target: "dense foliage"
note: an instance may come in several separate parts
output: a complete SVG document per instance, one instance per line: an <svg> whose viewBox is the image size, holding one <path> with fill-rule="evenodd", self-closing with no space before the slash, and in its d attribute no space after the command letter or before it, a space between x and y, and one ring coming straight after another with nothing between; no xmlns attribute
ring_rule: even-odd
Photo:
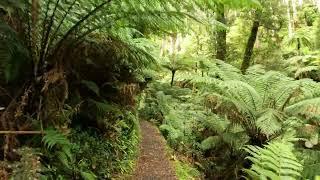
<svg viewBox="0 0 320 180"><path fill-rule="evenodd" d="M320 71L319 67L320 51L320 0L187 0L181 1L167 0L0 0L0 177L6 179L96 179L127 178L134 168L140 136L139 119L155 122L165 138L174 155L177 176L182 179L313 179L320 175L320 147L319 143L320 127Z"/></svg>

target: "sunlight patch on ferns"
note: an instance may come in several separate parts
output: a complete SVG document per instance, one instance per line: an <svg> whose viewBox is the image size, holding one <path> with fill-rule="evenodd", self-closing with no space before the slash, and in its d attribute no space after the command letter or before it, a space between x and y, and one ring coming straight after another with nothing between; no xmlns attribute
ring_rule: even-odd
<svg viewBox="0 0 320 180"><path fill-rule="evenodd" d="M298 102L287 107L285 109L286 112L291 114L298 115L304 115L309 118L314 117L316 117L320 115L320 98L312 98L314 99L309 99Z"/></svg>

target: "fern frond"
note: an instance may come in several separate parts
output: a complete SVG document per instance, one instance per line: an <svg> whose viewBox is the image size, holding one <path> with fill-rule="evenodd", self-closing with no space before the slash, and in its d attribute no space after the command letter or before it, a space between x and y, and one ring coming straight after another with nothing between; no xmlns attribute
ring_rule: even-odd
<svg viewBox="0 0 320 180"><path fill-rule="evenodd" d="M260 95L253 87L246 83L241 81L225 81L224 84L227 90L227 93L231 95L229 96L238 100L237 101L241 102L245 104L251 108L255 110L257 110L259 105L262 103L262 99Z"/></svg>
<svg viewBox="0 0 320 180"><path fill-rule="evenodd" d="M97 176L91 172L85 172L81 171L80 173L82 178L85 180L96 180L97 178Z"/></svg>
<svg viewBox="0 0 320 180"><path fill-rule="evenodd" d="M247 69L246 74L248 76L255 76L262 75L266 73L265 67L259 64L258 64L251 66Z"/></svg>
<svg viewBox="0 0 320 180"><path fill-rule="evenodd" d="M295 179L300 178L302 173L303 167L293 153L293 145L289 143L281 142L272 142L262 148L255 146L248 146L244 148L251 156L247 158L253 163L252 168L244 170L248 175L250 177L254 179L273 179L277 180L284 179Z"/></svg>
<svg viewBox="0 0 320 180"><path fill-rule="evenodd" d="M93 107L93 108L94 109L90 110L94 112L90 112L100 117L105 117L106 113L111 112L117 113L118 114L122 114L119 108L117 108L117 106L113 104L111 104L105 101L100 102L90 98L88 100L89 104L90 102L90 107L94 106Z"/></svg>
<svg viewBox="0 0 320 180"><path fill-rule="evenodd" d="M239 81L245 80L242 74L239 69L235 67L220 60L216 60L217 65L218 69L218 71L217 73L220 78L226 81L229 80L241 80Z"/></svg>
<svg viewBox="0 0 320 180"><path fill-rule="evenodd" d="M221 142L221 138L218 136L211 136L202 141L200 146L202 150L205 150L203 151L207 150L212 149L218 144Z"/></svg>
<svg viewBox="0 0 320 180"><path fill-rule="evenodd" d="M319 97L317 98L308 99L301 101L300 101L285 108L285 112L289 113L290 114L299 116L300 115L304 115L309 118L314 117L316 117L320 115L320 99Z"/></svg>
<svg viewBox="0 0 320 180"><path fill-rule="evenodd" d="M25 8L25 2L18 0L2 0L0 3L0 9L2 9L8 13L9 15L9 17L13 13L15 9L24 10Z"/></svg>
<svg viewBox="0 0 320 180"><path fill-rule="evenodd" d="M298 68L298 69L295 73L295 78L304 77L305 77L304 75L309 73L313 71L319 71L320 69L320 67L318 66L305 66L307 67Z"/></svg>
<svg viewBox="0 0 320 180"><path fill-rule="evenodd" d="M303 159L303 167L304 165L303 173L303 177L310 179L314 179L315 177L320 175L320 168L319 170L320 164L320 152L319 150L311 149L299 149L298 154L301 159Z"/></svg>
<svg viewBox="0 0 320 180"><path fill-rule="evenodd" d="M100 94L100 89L96 83L91 81L82 80L81 83L84 85L93 92L97 95L99 96Z"/></svg>
<svg viewBox="0 0 320 180"><path fill-rule="evenodd" d="M272 109L266 109L259 117L256 121L256 124L257 126L261 131L263 133L268 137L280 131L282 126L282 122L283 122L285 117L284 114L276 110Z"/></svg>
<svg viewBox="0 0 320 180"><path fill-rule="evenodd" d="M25 75L30 71L29 67L31 62L29 58L29 54L28 50L23 44L23 43L18 37L15 31L9 26L3 22L0 21L0 64L1 70L0 75L5 78L6 82L12 82L18 80L23 76L21 75Z"/></svg>
<svg viewBox="0 0 320 180"><path fill-rule="evenodd" d="M50 150L54 147L56 146L63 147L69 147L71 144L69 140L62 134L59 132L55 130L48 130L44 132L46 133L42 140L42 141L46 147Z"/></svg>

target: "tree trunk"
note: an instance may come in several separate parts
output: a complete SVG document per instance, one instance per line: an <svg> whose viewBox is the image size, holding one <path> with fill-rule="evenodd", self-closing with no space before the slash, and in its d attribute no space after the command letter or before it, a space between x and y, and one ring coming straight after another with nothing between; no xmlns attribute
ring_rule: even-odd
<svg viewBox="0 0 320 180"><path fill-rule="evenodd" d="M299 0L298 3L299 6L302 7L304 2L302 1L304 0Z"/></svg>
<svg viewBox="0 0 320 180"><path fill-rule="evenodd" d="M226 41L227 33L225 28L218 28L216 32L216 59L222 60L225 61L227 50L226 51L227 46ZM223 4L218 4L217 9L216 16L216 20L221 23L224 24L226 24L226 22L224 6Z"/></svg>
<svg viewBox="0 0 320 180"><path fill-rule="evenodd" d="M299 55L301 55L301 50L300 52L301 48L301 41L299 37L297 40L297 50Z"/></svg>
<svg viewBox="0 0 320 180"><path fill-rule="evenodd" d="M172 88L174 81L174 79L176 71L174 69L172 72L171 86Z"/></svg>
<svg viewBox="0 0 320 180"><path fill-rule="evenodd" d="M290 8L291 10L290 2L289 0L285 0L287 8L288 23L288 33L289 37L292 37L293 35L293 28L292 21L291 12Z"/></svg>
<svg viewBox="0 0 320 180"><path fill-rule="evenodd" d="M293 16L293 20L296 21L298 17L297 12L297 7L296 0L291 0L292 6Z"/></svg>
<svg viewBox="0 0 320 180"><path fill-rule="evenodd" d="M296 0L291 0L292 4L293 18L292 17L293 24L293 28L294 30L298 28L298 16L297 7Z"/></svg>
<svg viewBox="0 0 320 180"><path fill-rule="evenodd" d="M260 24L257 15L253 23L250 36L247 43L245 52L243 61L241 66L241 70L243 74L244 74L247 69L250 65L251 63L251 59L253 52L254 45L256 41L259 28Z"/></svg>
<svg viewBox="0 0 320 180"><path fill-rule="evenodd" d="M162 40L162 42L160 52L160 57L164 57L166 55L167 47L167 38L165 35Z"/></svg>
<svg viewBox="0 0 320 180"><path fill-rule="evenodd" d="M38 19L39 13L39 7L40 9L39 1L37 0L32 0L31 5L32 10L31 8L31 10L32 22L35 27L36 24Z"/></svg>

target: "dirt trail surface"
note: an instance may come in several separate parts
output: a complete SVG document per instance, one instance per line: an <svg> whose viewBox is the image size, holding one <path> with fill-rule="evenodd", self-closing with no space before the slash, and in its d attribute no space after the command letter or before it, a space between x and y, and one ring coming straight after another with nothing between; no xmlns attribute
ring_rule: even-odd
<svg viewBox="0 0 320 180"><path fill-rule="evenodd" d="M140 144L140 153L137 164L136 169L132 178L134 180L177 180L174 170L170 162L165 149L166 144L164 139L157 128L149 122L141 121L141 126L142 140Z"/></svg>

